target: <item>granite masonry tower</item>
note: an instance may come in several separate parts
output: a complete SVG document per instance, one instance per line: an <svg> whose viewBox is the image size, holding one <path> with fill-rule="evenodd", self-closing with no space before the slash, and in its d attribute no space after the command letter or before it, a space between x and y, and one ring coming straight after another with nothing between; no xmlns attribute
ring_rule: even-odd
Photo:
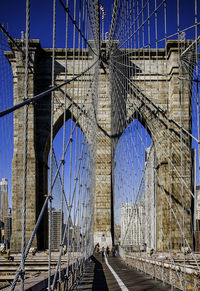
<svg viewBox="0 0 200 291"><path fill-rule="evenodd" d="M178 41L168 41L166 48L155 50L129 50L129 63L138 67L140 72L130 75L133 86L129 85L130 92L134 90L134 94L121 96L121 107L117 110L125 110L127 122L131 122L135 118L134 111L140 111L140 122L145 123L146 127L150 133L154 144L157 164L156 168L158 177L157 190L157 218L159 222L163 213L163 229L157 224L157 249L161 251L163 232L166 239L170 241L168 230L170 222L168 204L163 191L170 197L173 207L177 212L182 211L180 190L182 186L175 170L171 168L169 172L168 158L165 154L170 147L170 159L180 173L181 161L180 153L176 149L180 147L180 130L174 121L179 122L180 118L179 82L178 77L181 71L178 49ZM99 126L96 153L96 181L94 223L94 243L104 243L108 246L112 244L113 189L112 185L113 179L113 156L118 139L125 129L121 124L126 124L119 120L119 115L112 106L115 99L110 81L113 75L106 63L99 69L99 79L97 121ZM49 148L50 120L50 113L51 107L50 96L47 96L35 104L29 105L28 122L28 162L27 185L27 220L26 243L30 237L44 201L48 190L47 168ZM24 109L22 108L14 112L14 152L12 166L12 235L11 250L21 252L21 234L23 178L24 116ZM52 49L41 49L39 40L30 40L30 53L33 61L30 65L31 69L29 73L29 98L49 88L51 84L51 65ZM14 95L14 104L22 102L24 97L24 62L21 52L15 50L5 53L13 69ZM191 131L191 113L190 109L191 95L191 83L185 80L182 97L182 125L186 130ZM183 133L184 154L181 159L185 166L183 175L187 185L191 186L191 146L189 136ZM33 243L40 250L47 248L47 213L46 213ZM56 84L62 83L64 79L64 63L65 53L63 49L56 49L55 53L56 61L55 71L56 77ZM56 98L60 101L55 109L54 137L62 125L63 115L63 94L59 91L55 91ZM187 239L191 243L190 220L190 194L188 189L184 186L185 231ZM172 248L180 249L182 242L182 233L172 217ZM72 50L68 51L68 74L72 75ZM90 129L81 128L85 134L89 144L93 141L89 135ZM86 49L85 53L86 57L85 62L91 62L93 58ZM148 73L151 66L151 71L159 72L158 76ZM167 140L168 130L171 134L170 145ZM106 49L108 41L104 41L102 51ZM70 103L68 99L69 107L67 113L70 118ZM78 48L75 53L76 63L78 56ZM172 181L170 190L168 181ZM79 98L75 95L75 101ZM87 104L85 109L87 113ZM76 121L76 112L74 117ZM161 112L158 108L162 108Z"/></svg>

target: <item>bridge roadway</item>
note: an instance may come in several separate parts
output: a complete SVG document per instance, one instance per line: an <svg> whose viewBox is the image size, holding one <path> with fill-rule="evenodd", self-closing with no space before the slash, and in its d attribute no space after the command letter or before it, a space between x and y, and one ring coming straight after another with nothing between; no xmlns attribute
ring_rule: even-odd
<svg viewBox="0 0 200 291"><path fill-rule="evenodd" d="M79 284L75 290L84 291L90 291L88 290L97 291L121 291L119 290L128 291L140 291L155 290L164 291L171 290L171 287L168 285L163 285L163 283L150 277L150 276L140 272L128 266L118 257L101 258L101 255L96 255L91 257L91 261L86 264L85 272ZM179 290L174 288L173 290Z"/></svg>
<svg viewBox="0 0 200 291"><path fill-rule="evenodd" d="M84 291L116 291L127 291L158 290L163 291L172 290L168 284L164 286L162 282L154 279L151 277L128 266L118 257L109 257L108 259L102 258L100 254L96 254L93 256L86 263L83 274L78 284L74 286L73 290ZM48 274L48 257L47 253L36 253L35 257L31 255L28 256L25 268L25 290L29 291L32 290L46 290ZM0 258L0 290L10 291L9 287L14 278L16 270L17 270L22 256L14 254L14 262L9 262L2 258ZM52 278L53 276L58 257L58 253L56 252L52 254ZM63 256L63 262L66 267L67 256ZM20 281L14 290L20 291ZM173 290L178 290L174 288Z"/></svg>

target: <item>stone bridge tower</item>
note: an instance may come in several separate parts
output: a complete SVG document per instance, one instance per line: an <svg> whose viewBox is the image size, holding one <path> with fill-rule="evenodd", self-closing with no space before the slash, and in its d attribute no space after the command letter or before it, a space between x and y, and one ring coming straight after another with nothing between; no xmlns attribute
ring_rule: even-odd
<svg viewBox="0 0 200 291"><path fill-rule="evenodd" d="M126 127L134 118L138 118L141 123L145 125L151 135L156 151L158 184L157 189L157 220L163 219L163 229L158 223L157 230L157 249L161 250L163 235L169 244L171 238L173 249L180 249L182 242L182 235L174 217L173 226L170 239L169 230L170 219L169 214L169 198L177 217L184 207L186 237L191 244L190 219L191 221L190 208L191 170L191 142L189 136L180 130L176 123L180 121L181 114L183 127L190 132L191 128L191 84L187 81L183 83L184 88L182 96L183 112L180 114L180 98L179 77L181 68L178 51L178 42L169 40L165 49L153 50L129 50L129 58L123 59L123 50L117 52L116 64L122 62L128 63L131 68L128 72L124 71L123 77L127 87L126 91L122 87L117 89L121 94L116 95L112 83L113 78L122 78L118 71L107 68L106 52L107 40L102 45L103 62L99 72L99 82L97 120L98 128L96 153L95 151L96 172L95 208L94 227L94 243L112 245L113 221L113 195L112 191L113 175L113 158L117 142ZM30 237L42 206L48 189L47 167L49 148L50 122L50 113L51 109L50 96L47 96L35 104L29 105L28 136L27 212L27 221L26 242ZM15 251L21 251L22 190L23 154L24 111L22 107L14 113L14 151L12 169L12 202L13 212L12 241L11 248ZM48 89L51 84L51 63L52 49L42 49L38 40L30 40L30 46L32 62L29 77L29 98ZM14 104L22 102L24 97L24 69L23 56L16 49L11 52L5 52L12 67L14 86ZM56 91L55 96L58 101L55 107L54 137L63 123L63 92ZM47 211L33 243L41 250L47 248ZM56 84L62 83L64 79L64 65L65 51L57 48L55 53L56 59ZM183 176L188 188L184 186L184 206L182 202L181 189L182 185L178 173L181 169L181 156L177 150L180 146L184 146L184 153L182 160L185 166ZM90 144L93 140L89 133L92 125L88 124L86 129L84 120L83 124L79 124ZM72 75L72 59L73 51L68 49L68 76ZM81 52L85 59L85 64L93 62L93 58L87 49ZM67 118L71 117L70 106L70 98L71 90L69 85L68 92L68 103ZM91 96L89 96L84 109L86 113L90 114L86 104L91 102ZM148 72L153 68L161 74L154 75ZM163 72L163 63L167 63L166 70ZM169 132L171 137L169 145L167 138ZM126 120L119 119L119 116L126 116ZM74 115L75 120L79 112L79 108ZM170 160L176 168L169 166ZM78 97L75 95L75 103L78 103ZM169 157L165 152L170 148ZM76 60L79 52L75 50ZM180 145L180 133L183 137ZM117 103L121 106L112 106ZM122 114L122 109L126 114Z"/></svg>

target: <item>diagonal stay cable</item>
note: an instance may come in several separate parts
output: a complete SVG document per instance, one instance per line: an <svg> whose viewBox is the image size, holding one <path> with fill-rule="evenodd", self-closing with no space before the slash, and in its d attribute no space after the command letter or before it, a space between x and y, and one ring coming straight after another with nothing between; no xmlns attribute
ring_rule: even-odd
<svg viewBox="0 0 200 291"><path fill-rule="evenodd" d="M113 39L114 27L116 22L116 18L118 6L118 0L115 0L114 6L113 9L112 20L109 36L108 51L108 53L110 53L111 45L111 40Z"/></svg>
<svg viewBox="0 0 200 291"><path fill-rule="evenodd" d="M18 41L15 41L9 33L4 27L1 23L0 26L0 28L2 31L4 33L17 49L19 51L23 54L24 60L26 57L26 53L20 46L17 42ZM34 64L33 60L29 52L28 56L29 60L30 63ZM28 67L32 73L32 66L31 68L30 64L28 64ZM13 50L12 46L11 49L12 50Z"/></svg>
<svg viewBox="0 0 200 291"><path fill-rule="evenodd" d="M59 264L61 259L62 253L62 252L64 245L65 237L68 225L68 222L65 226L62 242L61 246L60 244L59 256L56 268L56 270L54 275L53 284L52 283L53 291L55 286L58 273ZM71 204L73 201L75 196L76 190L78 179L75 179L75 183L74 185L72 199ZM72 209L73 208L69 207L68 219L67 219L68 221L71 216ZM78 177L81 167L81 163L80 161L78 169L78 174L77 172L76 178ZM84 148L83 146L82 151L80 156L83 157L84 152ZM86 138L84 136L84 146L86 145L85 140L86 142ZM82 162L82 159L81 160Z"/></svg>
<svg viewBox="0 0 200 291"><path fill-rule="evenodd" d="M81 36L84 40L95 55L97 55L96 53L91 46L88 41L83 34L80 29L77 25L76 22L71 15L68 7L65 7L65 6L62 0L59 0L59 1L63 8L65 10L73 24L77 30L80 34Z"/></svg>
<svg viewBox="0 0 200 291"><path fill-rule="evenodd" d="M64 188L63 191L63 196L65 200L67 209L68 211L70 209L67 199L66 194ZM58 170L58 164L54 148L53 149L53 156L56 168ZM61 185L63 184L62 179L60 172L59 170L58 173L58 175Z"/></svg>
<svg viewBox="0 0 200 291"><path fill-rule="evenodd" d="M169 199L166 194L166 192L163 186L164 185L160 185L160 187L162 191L165 195L165 197L170 208L177 224L181 232L182 236L184 239L190 251L192 256L195 261L196 265L197 266L199 271L200 271L200 267L198 263L196 255L193 251L189 243L187 237L186 239L185 233L182 227L181 226L181 225L177 216L173 208L170 204ZM157 175L158 181L159 183L159 179ZM178 210L178 211L180 215L180 210Z"/></svg>
<svg viewBox="0 0 200 291"><path fill-rule="evenodd" d="M35 227L33 231L30 239L26 248L24 255L24 259L26 259L28 255L30 249L34 238L41 221L42 218L48 202L49 198L49 196L47 196L45 200L39 216L36 223ZM14 290L17 283L19 277L21 273L22 268L22 264L20 263L19 267L12 284L10 290L11 291L13 291Z"/></svg>
<svg viewBox="0 0 200 291"><path fill-rule="evenodd" d="M130 41L131 37L139 31L141 30L141 29L145 24L146 22L147 24L148 19L149 19L155 14L155 10L156 11L162 7L162 6L165 2L165 0L163 0L159 5L152 13L152 14L143 21L138 27L128 38L124 40L123 38L122 41L123 41L122 44L118 47L121 48L128 42L129 39ZM134 24L132 24L127 31L125 35L125 37L130 30L133 25ZM142 11L141 9L140 14ZM146 5L148 2L145 4Z"/></svg>
<svg viewBox="0 0 200 291"><path fill-rule="evenodd" d="M26 259L33 241L35 235L39 226L44 213L46 207L49 199L50 199L50 195L48 194L46 198L44 203L37 221L35 227L33 231L30 239L26 248L24 256L24 259ZM12 291L14 290L17 283L19 277L21 273L22 267L21 263L18 268L18 270L13 281L10 291ZM58 164L57 167L57 171L55 175L52 183L52 187L53 187L57 176L61 165L61 161L58 167ZM73 192L73 196L75 195L75 191L77 182L76 181ZM69 139L67 146L66 144L65 153L67 149L70 141ZM76 127L76 124L75 124L73 129L72 132L73 133ZM65 199L66 205L68 204L66 199ZM65 198L67 197L63 197ZM79 171L78 172L79 174Z"/></svg>
<svg viewBox="0 0 200 291"><path fill-rule="evenodd" d="M22 229L22 235L21 256L21 264L22 268L21 273L21 290L23 291L24 289L24 283L25 275L24 277L25 262L25 258L24 256L25 252L26 230L26 214L27 216L26 210L27 188L27 178L28 164L27 160L28 138L28 106L27 104L24 108L24 119L25 123L24 130L24 156L23 163L24 167L23 184L23 202ZM29 0L26 0L26 29L25 50L25 93L25 99L29 98L28 97L28 80L29 82L28 76L29 54L29 45L30 23L30 4Z"/></svg>
<svg viewBox="0 0 200 291"><path fill-rule="evenodd" d="M169 118L166 114L166 113L160 106L156 104L148 97L142 92L140 88L135 85L133 81L125 76L123 72L122 72L116 67L114 63L112 63L112 64L119 73L132 85L134 90L137 90L135 91L141 95L139 96L138 94L139 99L140 97L140 96L149 102L159 113L161 113L164 118L170 122L176 125L180 130L184 132L198 142L199 142L190 132L183 127L177 122L172 118Z"/></svg>
<svg viewBox="0 0 200 291"><path fill-rule="evenodd" d="M22 102L7 109L0 112L0 117L2 117L24 106L28 104L33 103L43 98L43 97L56 90L67 84L68 84L82 76L92 68L98 63L99 59L98 59L88 68L84 71L77 75L71 79L66 81L59 85L54 86L51 88L33 97Z"/></svg>
<svg viewBox="0 0 200 291"><path fill-rule="evenodd" d="M88 2L89 1L85 0L87 13L89 20L90 26L92 31L93 37L97 48L99 44L100 45L99 39L97 43L96 34L98 33L98 29L96 32L96 29L94 27L94 22L92 21L93 15L91 18L91 15L95 14L94 8L92 12L90 12L90 10L88 6ZM91 3L89 6L91 7Z"/></svg>
<svg viewBox="0 0 200 291"><path fill-rule="evenodd" d="M175 166L171 160L170 158L169 161L171 165L172 165L178 175L180 179L184 184L185 186L188 190L192 197L194 198L194 194L192 192L189 188L188 186L180 174L178 170ZM168 117L166 118L170 121L173 121L172 119L168 119ZM154 103L152 101L153 106L155 104L155 106L158 106ZM145 96L142 92L140 93L144 96ZM180 129L184 129L183 130L185 129L181 127ZM148 101L148 99L150 98L146 97ZM192 136L195 140L196 138ZM140 91L139 87L138 90ZM176 121L174 121L174 122L176 123ZM164 154L166 155L165 152ZM116 68L117 70L117 67Z"/></svg>
<svg viewBox="0 0 200 291"><path fill-rule="evenodd" d="M150 159L150 154L152 150L153 146L153 145L152 143L150 150L147 160L145 167L143 171L139 186L137 191L134 203L135 203L136 208L138 208L138 206L136 202L140 201L138 200L142 185L142 184L145 179L145 175L147 168L148 162ZM128 232L129 228L130 226L131 228L131 224L130 220L128 226L127 224L126 233L124 238L124 240ZM132 210L132 216L133 214L133 208Z"/></svg>
<svg viewBox="0 0 200 291"><path fill-rule="evenodd" d="M2 31L8 38L16 47L23 55L25 57L26 57L26 53L18 44L12 37L9 33L4 27L1 23L0 25L0 28ZM29 60L33 65L33 61L30 55L29 56Z"/></svg>
<svg viewBox="0 0 200 291"><path fill-rule="evenodd" d="M37 230L43 215L49 199L49 195L48 195L45 201L40 214L39 216L33 232L30 239L26 249L24 257L26 258L30 249L31 245ZM11 290L14 290L16 284L21 272L22 268L22 266L20 265L17 272L11 288ZM87 69L87 70L80 74L74 77L73 79L75 79L79 76L83 75L86 71L90 70L97 62L96 62L91 66ZM50 91L51 93L51 90L56 88L60 88L62 86L57 86L56 85L53 89L52 87ZM73 80L69 80L70 83ZM54 180L52 184L53 186L54 182ZM44 92L44 93L49 94L45 92ZM64 82L67 83L69 82ZM65 84L60 84L63 85ZM49 92L49 90L47 91ZM23 106L22 104L21 106Z"/></svg>
<svg viewBox="0 0 200 291"><path fill-rule="evenodd" d="M25 52L17 43L12 37L9 33L4 27L1 23L0 25L0 28L4 34L9 38L7 39L11 39L10 40L16 47L24 56L25 58Z"/></svg>
<svg viewBox="0 0 200 291"><path fill-rule="evenodd" d="M35 235L39 226L44 213L46 207L49 199L50 197L50 195L48 194L45 200L39 216L36 223L35 227L33 231L30 239L26 248L24 256L24 259L26 259L28 254L33 241ZM19 277L21 273L22 268L22 264L20 264L18 268L18 270L13 281L10 291L12 291L14 290L17 283ZM75 191L77 182L76 182L74 187L73 196L75 195ZM82 152L81 156L83 154L83 150ZM78 172L79 174L79 169ZM67 204L67 201L66 202Z"/></svg>
<svg viewBox="0 0 200 291"><path fill-rule="evenodd" d="M187 188L188 189L187 185L185 185ZM192 195L191 191L190 192ZM185 184L185 183L184 182L184 184Z"/></svg>
<svg viewBox="0 0 200 291"><path fill-rule="evenodd" d="M69 138L68 143L66 145L63 155L62 159L59 164L55 175L54 174L54 178L52 184L51 188L52 187L53 187L57 177L59 171L62 163L63 163L64 157L71 141L71 138ZM78 122L79 117L79 115L80 117L82 112L80 112L75 124L72 129L71 132L72 136L73 135L73 131L74 132Z"/></svg>

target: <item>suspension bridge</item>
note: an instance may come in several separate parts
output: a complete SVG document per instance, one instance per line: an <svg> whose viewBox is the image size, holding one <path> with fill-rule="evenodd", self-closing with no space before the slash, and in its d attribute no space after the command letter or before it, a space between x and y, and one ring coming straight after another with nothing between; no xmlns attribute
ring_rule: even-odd
<svg viewBox="0 0 200 291"><path fill-rule="evenodd" d="M51 25L46 32L46 39L50 39L51 45L46 49L30 30L37 22L30 17L34 8L32 1L26 0L26 27L21 36L12 35L5 23L1 23L0 58L0 87L1 91L0 108L0 177L2 181L0 185L1 252L0 265L0 289L6 290L200 290L200 181L199 177L200 159L200 116L199 112L200 52L200 0L185 1L181 0L114 0L104 5L97 0L68 1L54 0L46 5L51 7ZM9 236L6 232L8 221L12 221ZM57 38L62 38L63 48L57 46ZM8 214L8 200L12 207Z"/></svg>

